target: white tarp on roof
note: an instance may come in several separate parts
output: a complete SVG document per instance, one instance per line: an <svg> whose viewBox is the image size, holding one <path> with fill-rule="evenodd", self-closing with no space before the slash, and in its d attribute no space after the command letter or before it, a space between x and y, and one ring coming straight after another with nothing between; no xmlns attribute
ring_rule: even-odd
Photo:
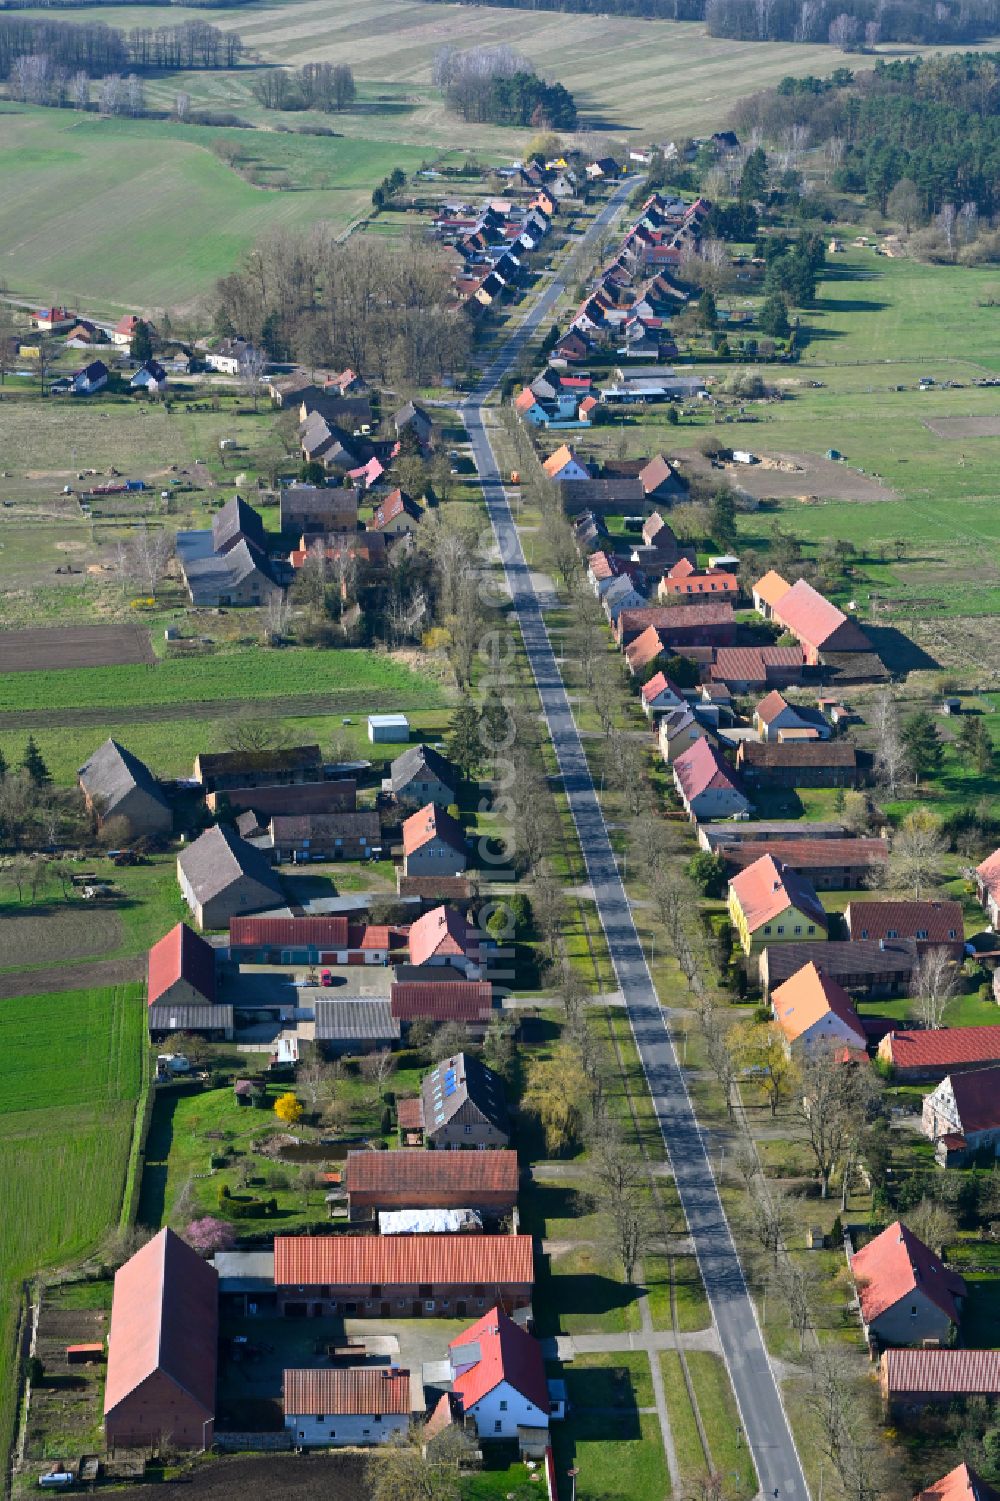
<svg viewBox="0 0 1000 1501"><path fill-rule="evenodd" d="M379 1231L384 1235L427 1233L451 1233L464 1230L483 1230L480 1214L470 1209L416 1209L408 1210L379 1212Z"/></svg>

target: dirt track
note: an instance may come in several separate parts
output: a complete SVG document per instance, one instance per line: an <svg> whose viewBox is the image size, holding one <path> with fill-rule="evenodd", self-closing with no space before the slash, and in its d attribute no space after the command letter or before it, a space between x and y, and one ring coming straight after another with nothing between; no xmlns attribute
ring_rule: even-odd
<svg viewBox="0 0 1000 1501"><path fill-rule="evenodd" d="M9 672L147 663L155 662L148 631L134 624L121 625L73 626L0 632L0 671Z"/></svg>

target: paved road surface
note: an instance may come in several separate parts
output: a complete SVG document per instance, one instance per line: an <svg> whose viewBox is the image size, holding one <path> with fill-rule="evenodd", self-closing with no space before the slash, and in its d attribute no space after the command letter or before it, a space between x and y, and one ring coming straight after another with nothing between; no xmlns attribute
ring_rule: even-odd
<svg viewBox="0 0 1000 1501"><path fill-rule="evenodd" d="M485 499L580 840L600 916L670 1158L723 1351L730 1373L764 1497L806 1501L808 1491L795 1445L745 1282L703 1141L642 950L572 712L556 662L483 419L482 404L516 358L519 349L551 311L563 288L558 278L542 292L525 321L487 368L480 384L462 409ZM610 223L632 186L623 184L590 228L590 240Z"/></svg>

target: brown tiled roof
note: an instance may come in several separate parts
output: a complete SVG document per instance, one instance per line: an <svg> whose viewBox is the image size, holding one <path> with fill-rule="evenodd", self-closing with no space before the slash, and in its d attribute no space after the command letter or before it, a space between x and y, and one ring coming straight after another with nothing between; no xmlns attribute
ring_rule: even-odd
<svg viewBox="0 0 1000 1501"><path fill-rule="evenodd" d="M749 683L767 683L767 668L789 670L801 669L804 664L804 656L801 646L783 647L722 647L718 649L711 671L712 677L719 680L745 681Z"/></svg>
<svg viewBox="0 0 1000 1501"><path fill-rule="evenodd" d="M950 1081L962 1130L967 1135L972 1132L993 1129L1000 1126L1000 1067L995 1066L956 1074Z"/></svg>
<svg viewBox="0 0 1000 1501"><path fill-rule="evenodd" d="M894 1348L883 1352L880 1363L882 1379L889 1394L918 1393L947 1396L1000 1395L1000 1349L908 1349Z"/></svg>
<svg viewBox="0 0 1000 1501"><path fill-rule="evenodd" d="M936 901L851 901L845 910L845 917L852 939L878 940L888 938L914 937L920 942L947 944L964 940L964 921L961 904L952 900Z"/></svg>
<svg viewBox="0 0 1000 1501"><path fill-rule="evenodd" d="M338 838L357 839L364 838L370 846L377 845L382 837L378 813L371 809L310 814L272 815L269 826L276 844L286 840L314 840L325 843Z"/></svg>
<svg viewBox="0 0 1000 1501"><path fill-rule="evenodd" d="M383 1367L357 1367L349 1369L285 1369L283 1373L283 1404L285 1413L291 1415L410 1415L410 1378L409 1371Z"/></svg>
<svg viewBox="0 0 1000 1501"><path fill-rule="evenodd" d="M385 1151L368 1150L349 1152L346 1160L345 1185L349 1193L411 1191L424 1195L438 1191L450 1193L467 1192L474 1197L477 1191L508 1194L512 1200L516 1198L518 1185L518 1154L512 1150L496 1150L481 1152L430 1151L417 1149Z"/></svg>
<svg viewBox="0 0 1000 1501"><path fill-rule="evenodd" d="M627 628L645 628L653 626L667 634L678 628L688 630L701 627L731 625L734 619L732 604L728 601L668 606L650 606L623 612L622 620Z"/></svg>
<svg viewBox="0 0 1000 1501"><path fill-rule="evenodd" d="M750 767L769 769L827 768L854 768L857 764L857 754L854 745L843 741L826 741L757 742L745 740L740 743L740 751L743 762Z"/></svg>
<svg viewBox="0 0 1000 1501"><path fill-rule="evenodd" d="M460 981L443 983L425 982L393 982L390 993L392 1015L401 1020L424 1018L435 1021L480 1021L488 1018L492 1009L492 984L487 981Z"/></svg>
<svg viewBox="0 0 1000 1501"><path fill-rule="evenodd" d="M533 1252L531 1235L494 1235L454 1236L429 1234L394 1237L331 1235L316 1236L276 1236L274 1280L277 1287L300 1286L429 1283L455 1285L472 1283L492 1286L533 1283Z"/></svg>
<svg viewBox="0 0 1000 1501"><path fill-rule="evenodd" d="M230 947L258 947L269 946L290 948L316 946L334 949L347 947L348 942L349 924L347 915L333 915L321 917L297 917L291 918L234 916L229 919Z"/></svg>
<svg viewBox="0 0 1000 1501"><path fill-rule="evenodd" d="M870 838L814 839L764 839L740 843L727 841L719 844L716 851L730 867L744 868L760 858L761 853L768 852L786 865L803 870L831 867L856 868L884 863L888 855L888 846L886 840Z"/></svg>
<svg viewBox="0 0 1000 1501"><path fill-rule="evenodd" d="M398 1126L403 1130L415 1130L422 1129L424 1123L422 1098L418 1097L406 1098L397 1100L396 1107Z"/></svg>

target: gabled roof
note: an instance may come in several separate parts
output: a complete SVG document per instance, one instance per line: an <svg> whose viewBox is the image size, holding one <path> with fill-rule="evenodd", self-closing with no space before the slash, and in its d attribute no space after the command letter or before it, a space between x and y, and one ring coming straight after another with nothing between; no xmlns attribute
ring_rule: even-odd
<svg viewBox="0 0 1000 1501"><path fill-rule="evenodd" d="M669 579L681 579L686 578L693 574L697 571L695 566L688 557L681 557L667 572L665 577Z"/></svg>
<svg viewBox="0 0 1000 1501"><path fill-rule="evenodd" d="M473 1054L460 1053L441 1062L422 1079L421 1090L425 1126L429 1133L447 1123L466 1105L472 1105L485 1120L502 1132L507 1132L509 1127L506 1101L501 1079Z"/></svg>
<svg viewBox="0 0 1000 1501"><path fill-rule="evenodd" d="M312 770L317 780L322 778L323 759L319 745L309 745L214 752L200 752L197 759L202 782L226 775L264 773L278 775L287 771Z"/></svg>
<svg viewBox="0 0 1000 1501"><path fill-rule="evenodd" d="M451 1021L476 1022L488 1017L492 1010L492 984L488 981L449 981L442 983L429 981L395 981L390 987L391 1014L402 1021L424 1018L437 1022Z"/></svg>
<svg viewBox="0 0 1000 1501"><path fill-rule="evenodd" d="M550 478L556 476L568 463L577 463L583 470L587 467L573 452L568 445L563 444L552 453L544 462L542 467Z"/></svg>
<svg viewBox="0 0 1000 1501"><path fill-rule="evenodd" d="M400 516L404 515L415 521L421 520L423 513L419 505L407 494L398 487L387 495L374 511L370 525L374 530L379 530Z"/></svg>
<svg viewBox="0 0 1000 1501"><path fill-rule="evenodd" d="M410 1416L410 1372L398 1368L373 1366L344 1369L307 1368L283 1370L283 1408L287 1415L335 1416Z"/></svg>
<svg viewBox="0 0 1000 1501"><path fill-rule="evenodd" d="M647 494L652 494L663 486L672 484L675 479L674 471L669 463L662 454L657 454L641 469L638 476Z"/></svg>
<svg viewBox="0 0 1000 1501"><path fill-rule="evenodd" d="M1000 1492L989 1485L973 1470L964 1461L939 1480L924 1489L915 1497L913 1501L1000 1501Z"/></svg>
<svg viewBox="0 0 1000 1501"><path fill-rule="evenodd" d="M923 1393L932 1396L1000 1395L1000 1349L941 1349L891 1348L883 1352L880 1362L882 1380L889 1397L895 1394Z"/></svg>
<svg viewBox="0 0 1000 1501"><path fill-rule="evenodd" d="M215 1270L171 1230L165 1228L125 1263L115 1275L109 1339L104 1411L106 1418L141 1384L159 1371L203 1407L207 1420L214 1416L218 1333L218 1280Z"/></svg>
<svg viewBox="0 0 1000 1501"><path fill-rule="evenodd" d="M625 648L625 657L633 671L640 671L648 666L665 653L667 646L654 625L650 625Z"/></svg>
<svg viewBox="0 0 1000 1501"><path fill-rule="evenodd" d="M530 387L526 387L520 392L514 400L513 404L516 410L522 413L531 410L539 404L537 397Z"/></svg>
<svg viewBox="0 0 1000 1501"><path fill-rule="evenodd" d="M275 1237L274 1283L278 1287L340 1284L347 1287L376 1284L425 1283L449 1285L480 1284L490 1286L533 1283L533 1244L531 1235L446 1235L432 1233L403 1236L352 1236L332 1234Z"/></svg>
<svg viewBox="0 0 1000 1501"><path fill-rule="evenodd" d="M738 792L742 792L738 779L713 745L704 737L700 737L673 762L674 774L687 804L707 790L729 788Z"/></svg>
<svg viewBox="0 0 1000 1501"><path fill-rule="evenodd" d="M683 697L679 688L661 671L651 678L643 686L641 690L641 696L644 702L652 704L660 694L668 692L679 699Z"/></svg>
<svg viewBox="0 0 1000 1501"><path fill-rule="evenodd" d="M961 1131L966 1135L972 1132L994 1129L1000 1125L1000 1065L960 1072L947 1078L945 1082L953 1093Z"/></svg>
<svg viewBox="0 0 1000 1501"><path fill-rule="evenodd" d="M273 946L277 948L291 948L306 946L334 949L343 949L348 946L349 932L349 919L344 913L324 916L281 918L276 917L234 916L229 919L230 948Z"/></svg>
<svg viewBox="0 0 1000 1501"><path fill-rule="evenodd" d="M149 950L148 961L147 1005L152 1006L168 988L179 980L185 980L210 1004L214 1004L216 997L216 978L215 951L206 941L185 923L179 922Z"/></svg>
<svg viewBox="0 0 1000 1501"><path fill-rule="evenodd" d="M462 914L452 908L441 905L424 914L411 925L409 932L410 963L421 966L434 956L472 956L478 953L478 936Z"/></svg>
<svg viewBox="0 0 1000 1501"><path fill-rule="evenodd" d="M761 858L732 878L728 887L739 903L751 933L771 921L792 906L825 930L827 926L827 917L811 883L807 878L768 854L764 854Z"/></svg>
<svg viewBox="0 0 1000 1501"><path fill-rule="evenodd" d="M964 941L964 919L961 904L953 900L900 901L852 900L845 909L845 919L852 939L879 939L909 937L931 944L946 944Z"/></svg>
<svg viewBox="0 0 1000 1501"><path fill-rule="evenodd" d="M855 747L847 741L794 740L758 742L744 739L740 746L741 760L749 767L768 769L830 768L835 769L855 769L857 765L857 753Z"/></svg>
<svg viewBox="0 0 1000 1501"><path fill-rule="evenodd" d="M888 1054L893 1067L905 1070L937 1070L942 1073L976 1064L1000 1064L1000 1028L990 1025L933 1029L903 1029L891 1031L880 1046L880 1056Z"/></svg>
<svg viewBox="0 0 1000 1501"><path fill-rule="evenodd" d="M392 1151L364 1150L350 1151L347 1155L343 1181L348 1193L397 1192L413 1192L425 1195L440 1191L448 1194L467 1192L474 1204L476 1192L505 1193L516 1199L519 1177L517 1153L509 1149L478 1153L429 1151L422 1149L403 1149Z"/></svg>
<svg viewBox="0 0 1000 1501"><path fill-rule="evenodd" d="M847 991L822 971L815 962L810 962L773 991L771 998L776 1021L786 1039L792 1043L817 1024L837 1019L853 1032L860 1047L865 1048L866 1035Z"/></svg>
<svg viewBox="0 0 1000 1501"><path fill-rule="evenodd" d="M466 840L461 824L437 804L430 803L405 819L402 826L402 834L404 853L409 856L437 838L457 852L466 854Z"/></svg>
<svg viewBox="0 0 1000 1501"><path fill-rule="evenodd" d="M772 689L756 706L755 715L764 725L769 725L781 714L792 707L780 692Z"/></svg>
<svg viewBox="0 0 1000 1501"><path fill-rule="evenodd" d="M468 1414L479 1402L504 1381L544 1413L549 1413L548 1390L541 1347L533 1337L514 1323L500 1307L494 1307L449 1344L454 1365L461 1365L472 1355L473 1363L453 1380L452 1389L461 1399L464 1412Z"/></svg>
<svg viewBox="0 0 1000 1501"><path fill-rule="evenodd" d="M723 647L718 649L711 671L713 679L764 684L767 680L768 669L795 671L803 667L804 655L800 645L781 647Z"/></svg>
<svg viewBox="0 0 1000 1501"><path fill-rule="evenodd" d="M266 858L255 848L242 839L231 829L223 825L213 825L179 855L178 862L198 902L203 903L217 896L239 881L251 880L274 895L274 903L262 901L259 906L280 905L284 899L280 881Z"/></svg>
<svg viewBox="0 0 1000 1501"><path fill-rule="evenodd" d="M139 790L168 810L170 805L158 782L147 766L113 738L108 738L93 754L77 774L88 797L100 802L102 818L114 817L116 808L135 790Z"/></svg>
<svg viewBox="0 0 1000 1501"><path fill-rule="evenodd" d="M870 1325L902 1300L919 1290L955 1324L959 1324L960 1312L955 1300L966 1295L965 1281L946 1267L937 1256L898 1219L851 1258L851 1270L857 1287L862 1316L866 1325Z"/></svg>
<svg viewBox="0 0 1000 1501"><path fill-rule="evenodd" d="M753 595L760 598L773 609L789 590L792 586L782 576L771 569L755 583L752 590Z"/></svg>
<svg viewBox="0 0 1000 1501"><path fill-rule="evenodd" d="M212 522L213 545L216 552L226 552L242 538L261 551L265 551L265 537L263 521L258 513L238 495L226 502L214 516Z"/></svg>
<svg viewBox="0 0 1000 1501"><path fill-rule="evenodd" d="M837 643L838 649L850 649L856 639L858 649L871 650L871 644L859 626L816 590L805 580L800 578L792 587L782 594L773 608L778 620L799 638L818 648L837 633L849 636L850 642L842 640Z"/></svg>
<svg viewBox="0 0 1000 1501"><path fill-rule="evenodd" d="M984 887L991 895L997 895L1000 891L1000 849L995 851L976 867L976 874Z"/></svg>
<svg viewBox="0 0 1000 1501"><path fill-rule="evenodd" d="M412 781L421 777L424 772L428 772L452 791L458 784L458 775L454 767L445 757L428 745L421 743L408 748L391 762L390 773L393 791L404 789Z"/></svg>

